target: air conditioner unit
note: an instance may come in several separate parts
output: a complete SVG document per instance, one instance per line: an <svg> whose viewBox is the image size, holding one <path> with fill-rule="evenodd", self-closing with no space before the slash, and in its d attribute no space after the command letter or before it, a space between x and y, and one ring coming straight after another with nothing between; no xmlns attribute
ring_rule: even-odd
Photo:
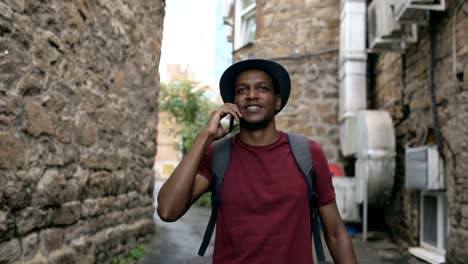
<svg viewBox="0 0 468 264"><path fill-rule="evenodd" d="M410 148L406 148L405 155L405 174L406 178L405 183L406 188L420 190L438 190L445 189L445 182L443 172L443 164L441 159L435 146L423 146L425 147Z"/></svg>
<svg viewBox="0 0 468 264"><path fill-rule="evenodd" d="M417 24L402 24L395 20L392 1L378 0L374 0L369 6L367 11L368 33L369 47L371 52L374 51L386 51L403 52L405 49L408 43L415 43L417 40Z"/></svg>
<svg viewBox="0 0 468 264"><path fill-rule="evenodd" d="M427 15L429 10L441 11L445 10L446 6L446 0L392 0L395 13L395 19L402 23L414 22L421 21L418 23L424 23L424 21L427 21Z"/></svg>

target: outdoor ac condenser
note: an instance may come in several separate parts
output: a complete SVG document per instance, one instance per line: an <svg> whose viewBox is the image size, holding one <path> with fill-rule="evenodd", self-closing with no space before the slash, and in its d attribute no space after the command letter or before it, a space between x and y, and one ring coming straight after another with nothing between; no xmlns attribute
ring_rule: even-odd
<svg viewBox="0 0 468 264"><path fill-rule="evenodd" d="M420 190L438 190L445 189L445 182L443 172L443 166L442 161L435 146L422 146L424 147L406 148L405 155L405 174L406 178L405 183L406 188Z"/></svg>
<svg viewBox="0 0 468 264"><path fill-rule="evenodd" d="M427 19L427 14L429 10L444 11L446 7L446 0L391 0L395 13L395 19L400 22L404 23L413 22L411 23L425 22Z"/></svg>
<svg viewBox="0 0 468 264"><path fill-rule="evenodd" d="M385 0L374 0L369 4L367 12L368 38L370 51L376 52L383 51L403 52L408 43L416 43L418 39L418 28L417 24L402 24L395 20L393 2Z"/></svg>

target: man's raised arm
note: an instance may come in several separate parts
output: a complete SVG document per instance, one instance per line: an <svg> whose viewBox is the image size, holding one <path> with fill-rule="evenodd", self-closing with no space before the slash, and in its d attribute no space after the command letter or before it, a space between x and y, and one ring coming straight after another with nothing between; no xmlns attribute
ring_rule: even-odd
<svg viewBox="0 0 468 264"><path fill-rule="evenodd" d="M229 132L222 128L220 122L223 117L229 114L238 120L242 115L235 104L226 103L212 113L206 126L197 136L190 150L183 158L169 178L163 185L158 195L158 202L157 213L162 220L170 222L175 221L181 217L188 209L193 202L199 198L202 194L208 190L209 182L202 176L197 174L198 168L205 152L214 140L224 137Z"/></svg>

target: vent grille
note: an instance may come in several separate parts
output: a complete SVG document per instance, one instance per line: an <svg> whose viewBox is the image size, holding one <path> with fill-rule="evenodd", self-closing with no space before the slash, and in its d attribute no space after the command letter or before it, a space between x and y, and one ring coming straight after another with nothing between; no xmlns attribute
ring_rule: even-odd
<svg viewBox="0 0 468 264"><path fill-rule="evenodd" d="M405 180L405 186L410 189L427 190L440 190L445 189L445 179L443 171L443 163L438 153L436 146L427 146L415 148L407 148L405 154L406 165L405 170L406 179Z"/></svg>
<svg viewBox="0 0 468 264"><path fill-rule="evenodd" d="M423 147L421 148L410 148L406 149L406 154L405 156L406 164L405 168L406 180L405 184L407 188L412 189L416 189L423 190L427 188L428 182L428 147Z"/></svg>

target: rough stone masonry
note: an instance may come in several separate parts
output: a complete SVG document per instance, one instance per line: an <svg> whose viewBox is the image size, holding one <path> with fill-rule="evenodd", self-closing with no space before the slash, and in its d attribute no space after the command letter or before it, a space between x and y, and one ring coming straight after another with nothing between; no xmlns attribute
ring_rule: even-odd
<svg viewBox="0 0 468 264"><path fill-rule="evenodd" d="M125 253L138 244L149 239L154 232L152 217L152 193L153 179L152 166L156 150L157 98L159 83L158 67L160 56L165 1L125 0L70 0L66 1L50 0L0 0L0 263L109 263L113 256Z"/></svg>
<svg viewBox="0 0 468 264"><path fill-rule="evenodd" d="M339 151L339 130L337 117L339 96L338 64L339 30L339 8L340 4L339 0L316 1L292 1L282 0L276 1L256 0L256 36L255 43L244 46L234 51L234 61L257 57L273 59L285 66L291 76L292 85L291 94L287 105L277 118L277 127L281 130L304 134L318 142L322 147L329 161L344 166L344 161Z"/></svg>
<svg viewBox="0 0 468 264"><path fill-rule="evenodd" d="M468 45L466 31L468 23L468 2L463 0L448 0L445 12L432 12L433 21L430 26L420 27L418 43L412 44L404 54L387 53L379 55L376 60L375 85L371 95L376 107L388 111L394 120L398 150L393 198L386 211L388 225L396 239L411 246L419 245L421 222L420 192L405 188L404 153L405 146L415 147L424 145L437 144L434 129L440 129L444 147L445 165L444 175L446 183L447 217L446 263L468 263L468 175L468 128L466 124L468 119ZM428 31L433 29L435 36L432 44L435 48L433 66L436 105L432 106L430 88L430 71L431 66L430 55L431 39ZM435 107L439 118L439 126L434 123L434 114L432 107Z"/></svg>

